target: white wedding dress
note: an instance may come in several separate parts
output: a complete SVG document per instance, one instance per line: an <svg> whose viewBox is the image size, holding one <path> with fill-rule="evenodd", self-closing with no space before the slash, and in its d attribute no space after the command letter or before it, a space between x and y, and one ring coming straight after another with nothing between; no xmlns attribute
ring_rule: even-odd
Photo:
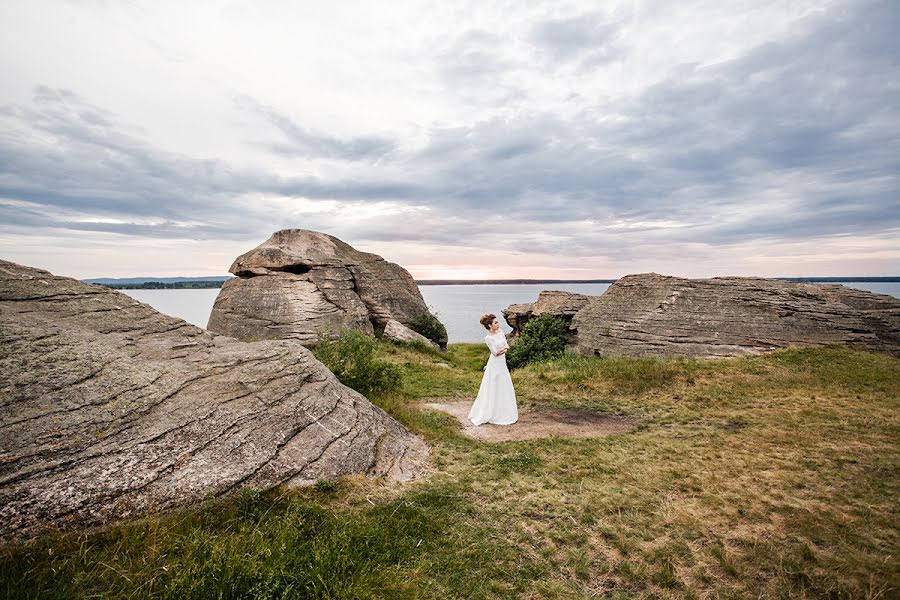
<svg viewBox="0 0 900 600"><path fill-rule="evenodd" d="M518 419L518 414L515 393L510 374L507 367L505 354L495 355L500 349L509 347L505 336L501 330L494 334L487 334L484 339L491 352L490 356L484 369L484 374L477 397L470 410L468 418L476 426L485 423L504 425L515 423Z"/></svg>

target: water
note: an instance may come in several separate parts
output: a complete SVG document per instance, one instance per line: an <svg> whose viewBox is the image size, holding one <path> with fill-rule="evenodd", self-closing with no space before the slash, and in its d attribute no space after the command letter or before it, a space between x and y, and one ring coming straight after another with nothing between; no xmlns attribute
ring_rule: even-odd
<svg viewBox="0 0 900 600"><path fill-rule="evenodd" d="M478 322L480 315L491 312L497 315L505 332L510 331L502 317L501 310L511 304L532 302L536 300L539 292L545 290L559 290L591 295L601 295L610 284L519 284L513 285L436 285L420 287L424 300L446 325L450 343L473 342L483 342L484 330ZM175 289L171 290L121 290L126 294L153 307L158 311L181 318L204 329L219 289ZM900 298L900 282L836 282L847 286Z"/></svg>
<svg viewBox="0 0 900 600"><path fill-rule="evenodd" d="M530 303L536 301L540 291L549 290L557 290L590 295L601 295L611 284L549 284L467 285L436 285L420 286L420 290L426 303L446 326L450 343L467 342L483 342L486 331L479 322L480 315L493 312L499 319L503 331L507 333L511 330L503 318L501 310L513 303Z"/></svg>

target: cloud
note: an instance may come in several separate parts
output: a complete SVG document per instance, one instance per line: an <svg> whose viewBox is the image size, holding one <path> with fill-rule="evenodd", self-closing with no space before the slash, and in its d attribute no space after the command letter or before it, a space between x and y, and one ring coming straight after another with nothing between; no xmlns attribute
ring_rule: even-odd
<svg viewBox="0 0 900 600"><path fill-rule="evenodd" d="M97 231L138 238L260 240L282 226L325 230L353 243L440 248L448 255L478 247L531 256L548 255L562 265L575 256L592 256L624 271L652 256L675 267L684 259L700 265L714 252L736 259L735 247L821 243L830 238L870 239L886 252L898 246L887 233L900 229L900 154L900 78L898 72L900 13L892 2L837 3L794 17L784 34L758 35L741 47L705 57L680 48L689 61L633 73L646 82L622 90L610 84L624 69L641 67L646 48L637 34L647 14L530 11L492 30L483 20L421 36L433 43L395 51L384 60L403 61L418 78L401 89L434 102L433 108L390 125L373 120L360 134L339 133L317 123L309 106L289 112L274 107L288 104L236 90L231 115L253 161L197 157L164 149L143 130L104 103L49 84L36 86L29 101L6 102L0 109L0 231ZM690 22L673 22L671 27L703 26L701 16ZM366 99L357 98L352 106L366 112Z"/></svg>
<svg viewBox="0 0 900 600"><path fill-rule="evenodd" d="M554 61L561 61L582 58L581 69L593 67L622 56L625 50L620 44L622 32L620 23L606 21L602 15L595 13L587 13L578 16L546 20L535 24L528 38Z"/></svg>
<svg viewBox="0 0 900 600"><path fill-rule="evenodd" d="M309 129L299 125L285 115L246 96L239 96L234 101L240 108L260 115L280 132L285 139L280 142L274 142L264 145L271 151L289 156L302 156L322 158L334 158L353 161L365 159L378 159L383 158L394 150L396 145L392 140L374 136L343 139L314 132Z"/></svg>

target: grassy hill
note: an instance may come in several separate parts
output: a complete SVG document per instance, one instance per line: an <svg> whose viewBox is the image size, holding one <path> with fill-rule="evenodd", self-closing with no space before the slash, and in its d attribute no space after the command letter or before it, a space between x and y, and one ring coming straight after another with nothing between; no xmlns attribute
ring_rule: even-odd
<svg viewBox="0 0 900 600"><path fill-rule="evenodd" d="M900 594L900 502L900 359L843 348L791 349L760 357L713 361L636 359L566 358L512 372L522 408L573 407L636 416L641 424L631 433L592 439L548 439L487 445L461 436L451 416L414 407L421 398L474 398L488 353L483 345L456 344L446 354L379 342L379 355L403 371L402 389L372 399L430 442L434 472L427 478L392 488L360 476L324 482L303 490L245 491L236 497L93 532L48 535L0 553L0 594L6 597L337 598L820 598L889 598Z"/></svg>

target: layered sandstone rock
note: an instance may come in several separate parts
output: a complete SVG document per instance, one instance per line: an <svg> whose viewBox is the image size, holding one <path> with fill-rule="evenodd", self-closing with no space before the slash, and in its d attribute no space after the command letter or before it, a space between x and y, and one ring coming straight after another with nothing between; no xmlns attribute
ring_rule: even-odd
<svg viewBox="0 0 900 600"><path fill-rule="evenodd" d="M601 296L591 297L571 315L570 326L572 345L577 353L617 356L668 355L716 357L758 354L787 346L817 346L831 344L851 344L900 356L900 299L834 284L798 283L759 278L727 277L707 279L686 279L649 273L622 277ZM544 310L567 318L571 310L584 298L572 298L573 305L566 306L566 299L559 297L556 310L549 307ZM528 307L513 305L507 309L517 320L530 313Z"/></svg>
<svg viewBox="0 0 900 600"><path fill-rule="evenodd" d="M0 540L30 535L43 528L94 524L191 503L211 495L223 495L245 486L302 485L351 473L402 480L412 477L421 469L428 450L422 441L361 395L344 386L298 342L288 340L247 343L213 333L165 315L119 292L0 260Z"/></svg>
<svg viewBox="0 0 900 600"><path fill-rule="evenodd" d="M308 230L288 229L277 232L267 241L236 259L229 270L238 277L225 282L216 300L208 322L208 330L245 340L291 338L306 344L316 343L318 332L331 332L334 336L342 327L353 328L370 334L384 328L391 319L407 327L428 310L413 278L405 269L374 254L359 251L333 236ZM444 348L447 342L445 338L434 341Z"/></svg>
<svg viewBox="0 0 900 600"><path fill-rule="evenodd" d="M502 310L502 314L507 322L514 330L507 336L511 338L518 335L529 319L545 314L553 314L562 318L566 323L570 323L575 314L589 302L592 296L562 291L541 291L536 302L528 304L513 304Z"/></svg>

